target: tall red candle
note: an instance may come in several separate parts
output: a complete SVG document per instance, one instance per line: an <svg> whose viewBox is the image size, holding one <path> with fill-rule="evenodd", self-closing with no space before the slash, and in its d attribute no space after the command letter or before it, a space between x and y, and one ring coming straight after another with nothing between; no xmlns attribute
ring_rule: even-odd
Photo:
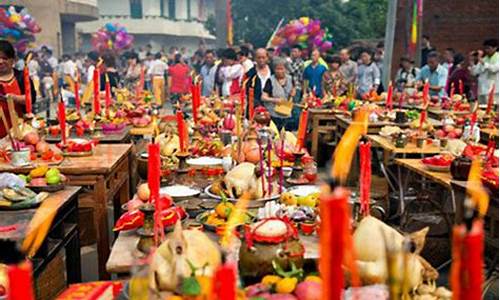
<svg viewBox="0 0 500 300"><path fill-rule="evenodd" d="M250 87L249 90L249 95L248 99L249 103L248 104L248 114L250 122L252 119L253 121L254 113L254 87Z"/></svg>
<svg viewBox="0 0 500 300"><path fill-rule="evenodd" d="M246 103L245 99L246 95L245 93L246 93L245 85L243 83L240 90L240 103L242 110L243 116L246 110Z"/></svg>
<svg viewBox="0 0 500 300"><path fill-rule="evenodd" d="M200 103L199 84L194 84L191 86L192 102L192 106L193 120L196 125L198 122L198 110Z"/></svg>
<svg viewBox="0 0 500 300"><path fill-rule="evenodd" d="M460 78L459 83L459 91L460 95L463 95L464 93L464 85L462 80Z"/></svg>
<svg viewBox="0 0 500 300"><path fill-rule="evenodd" d="M284 174L283 167L284 169L284 164L285 148L284 150L285 144L285 129L283 128L281 132L280 137L281 152L279 156L280 162L280 172L279 176L280 180L279 185L279 190L280 194L281 194L283 190L284 178Z"/></svg>
<svg viewBox="0 0 500 300"><path fill-rule="evenodd" d="M490 89L488 96L487 108L486 109L486 114L490 114L493 107L494 98L495 88L496 88L495 84L493 84Z"/></svg>
<svg viewBox="0 0 500 300"><path fill-rule="evenodd" d="M349 192L344 188L337 188L329 195L322 195L320 198L320 213L321 217L320 234L320 260L319 264L320 274L323 280L322 289L322 300L338 300L342 299L342 293L344 286L344 277L342 265L344 254L344 246L345 238L344 234L348 221L346 213Z"/></svg>
<svg viewBox="0 0 500 300"><path fill-rule="evenodd" d="M106 80L105 85L105 101L106 115L109 115L109 111L111 104L112 100L111 95L111 88L108 75L106 73L105 80Z"/></svg>
<svg viewBox="0 0 500 300"><path fill-rule="evenodd" d="M9 285L7 299L12 300L33 300L35 299L33 291L32 270L32 265L30 261L26 261L16 265L9 265L7 268L7 273Z"/></svg>
<svg viewBox="0 0 500 300"><path fill-rule="evenodd" d="M369 215L370 211L370 198L371 176L371 142L363 143L359 144L360 158L360 197L361 211L364 216Z"/></svg>
<svg viewBox="0 0 500 300"><path fill-rule="evenodd" d="M185 135L186 131L183 113L181 110L177 110L176 114L176 118L177 122L179 139L180 148L181 152L185 152L186 144L186 139Z"/></svg>
<svg viewBox="0 0 500 300"><path fill-rule="evenodd" d="M154 236L156 244L164 237L163 230L163 224L160 217L162 209L163 209L160 205L159 197L160 183L160 170L161 166L160 153L160 145L156 143L148 144L148 185L150 192L149 202L154 203L155 207L154 222Z"/></svg>
<svg viewBox="0 0 500 300"><path fill-rule="evenodd" d="M25 90L25 101L26 113L28 114L32 114L32 102L31 87L28 66L25 66L23 72L23 78Z"/></svg>
<svg viewBox="0 0 500 300"><path fill-rule="evenodd" d="M98 66L96 66L93 73L93 105L94 113L98 115L99 113L100 115L100 84L99 80L100 76Z"/></svg>
<svg viewBox="0 0 500 300"><path fill-rule="evenodd" d="M80 75L78 71L77 73L77 78L75 81L74 87L75 101L75 106L78 113L80 113L80 108L81 104L79 91L80 87Z"/></svg>
<svg viewBox="0 0 500 300"><path fill-rule="evenodd" d="M428 81L426 80L423 87L423 105L425 107L430 99L429 96L429 92L430 86Z"/></svg>
<svg viewBox="0 0 500 300"><path fill-rule="evenodd" d="M483 269L484 233L482 220L475 220L471 229L468 233L465 225L456 225L453 229L453 236L452 241L453 245L452 256L452 266L450 274L450 282L453 293L453 300L460 300L464 299L471 300L478 300L482 299L482 286L484 278Z"/></svg>
<svg viewBox="0 0 500 300"><path fill-rule="evenodd" d="M226 263L218 267L215 272L213 279L213 299L222 300L236 300L236 266L231 263Z"/></svg>
<svg viewBox="0 0 500 300"><path fill-rule="evenodd" d="M420 114L419 126L419 130L422 131L424 123L425 123L427 116L427 112L426 110L422 110Z"/></svg>
<svg viewBox="0 0 500 300"><path fill-rule="evenodd" d="M267 148L268 156L267 154L268 160L268 195L271 196L272 194L272 140L269 136L268 141Z"/></svg>
<svg viewBox="0 0 500 300"><path fill-rule="evenodd" d="M386 109L389 109L387 110L392 111L393 107L393 98L392 100L393 94L393 88L392 81L390 81L389 84L387 94L386 105Z"/></svg>
<svg viewBox="0 0 500 300"><path fill-rule="evenodd" d="M299 125L297 137L297 141L296 150L299 151L304 147L305 140L305 136L307 131L308 113L308 109L307 108L302 111L299 122Z"/></svg>
<svg viewBox="0 0 500 300"><path fill-rule="evenodd" d="M60 125L61 133L61 140L63 145L67 144L66 143L66 121L65 104L62 97L58 103L58 116Z"/></svg>

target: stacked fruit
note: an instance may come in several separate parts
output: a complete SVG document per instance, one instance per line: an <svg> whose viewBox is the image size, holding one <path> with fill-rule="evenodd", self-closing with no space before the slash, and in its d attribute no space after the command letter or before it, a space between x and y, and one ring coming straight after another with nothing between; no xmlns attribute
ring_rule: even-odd
<svg viewBox="0 0 500 300"><path fill-rule="evenodd" d="M45 165L36 168L30 171L29 175L19 175L19 177L23 179L30 186L38 186L57 185L64 181L65 177L60 172L57 168L50 168Z"/></svg>

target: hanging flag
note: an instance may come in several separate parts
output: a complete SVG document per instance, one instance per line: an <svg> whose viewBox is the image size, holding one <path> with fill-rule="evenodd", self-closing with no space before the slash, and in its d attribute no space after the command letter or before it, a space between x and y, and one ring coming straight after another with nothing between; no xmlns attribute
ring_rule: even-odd
<svg viewBox="0 0 500 300"><path fill-rule="evenodd" d="M233 44L233 22L231 9L232 5L231 4L231 0L226 0L226 14L227 34L227 44L228 46L232 46Z"/></svg>

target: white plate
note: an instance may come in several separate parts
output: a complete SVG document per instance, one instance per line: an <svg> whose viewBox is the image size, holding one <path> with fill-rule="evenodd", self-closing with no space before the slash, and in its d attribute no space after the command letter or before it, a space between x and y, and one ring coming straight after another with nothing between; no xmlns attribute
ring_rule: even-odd
<svg viewBox="0 0 500 300"><path fill-rule="evenodd" d="M147 159L149 155L148 152L144 152L140 154L141 159L142 158L146 158Z"/></svg>
<svg viewBox="0 0 500 300"><path fill-rule="evenodd" d="M200 192L199 190L183 185L171 185L173 186L169 186L160 188L160 194L166 194L174 198L192 197L196 196L201 193Z"/></svg>
<svg viewBox="0 0 500 300"><path fill-rule="evenodd" d="M315 185L301 185L290 188L288 191L296 196L303 197L301 196L306 196L311 194L320 192L320 187Z"/></svg>
<svg viewBox="0 0 500 300"><path fill-rule="evenodd" d="M211 166L222 165L222 159L213 157L209 157L205 156L204 157L192 158L186 160L186 163L193 166Z"/></svg>

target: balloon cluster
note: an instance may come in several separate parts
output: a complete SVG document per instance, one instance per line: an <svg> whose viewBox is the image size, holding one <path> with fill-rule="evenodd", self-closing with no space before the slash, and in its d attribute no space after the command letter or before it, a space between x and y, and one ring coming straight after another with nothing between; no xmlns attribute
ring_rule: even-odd
<svg viewBox="0 0 500 300"><path fill-rule="evenodd" d="M110 50L114 52L118 53L122 51L131 47L133 42L133 36L128 33L125 27L119 24L115 23L107 23L96 32L92 36L91 42L94 49L100 52L108 51Z"/></svg>
<svg viewBox="0 0 500 300"><path fill-rule="evenodd" d="M35 19L29 14L26 9L23 9L19 12L17 12L14 6L10 6L8 9L0 8L0 34L1 38L5 39L12 43L19 54L24 54L28 48L32 48L35 40L35 34L39 33L41 30L40 26L36 23Z"/></svg>
<svg viewBox="0 0 500 300"><path fill-rule="evenodd" d="M308 48L310 49L315 48L320 49L320 51L325 52L332 48L333 44L332 39L332 35L329 33L327 28L321 29L321 21L316 19L311 19L308 17L303 17L290 21L289 23L279 29L271 42L274 47L278 50L284 47L291 47L295 45L300 45L303 49Z"/></svg>

